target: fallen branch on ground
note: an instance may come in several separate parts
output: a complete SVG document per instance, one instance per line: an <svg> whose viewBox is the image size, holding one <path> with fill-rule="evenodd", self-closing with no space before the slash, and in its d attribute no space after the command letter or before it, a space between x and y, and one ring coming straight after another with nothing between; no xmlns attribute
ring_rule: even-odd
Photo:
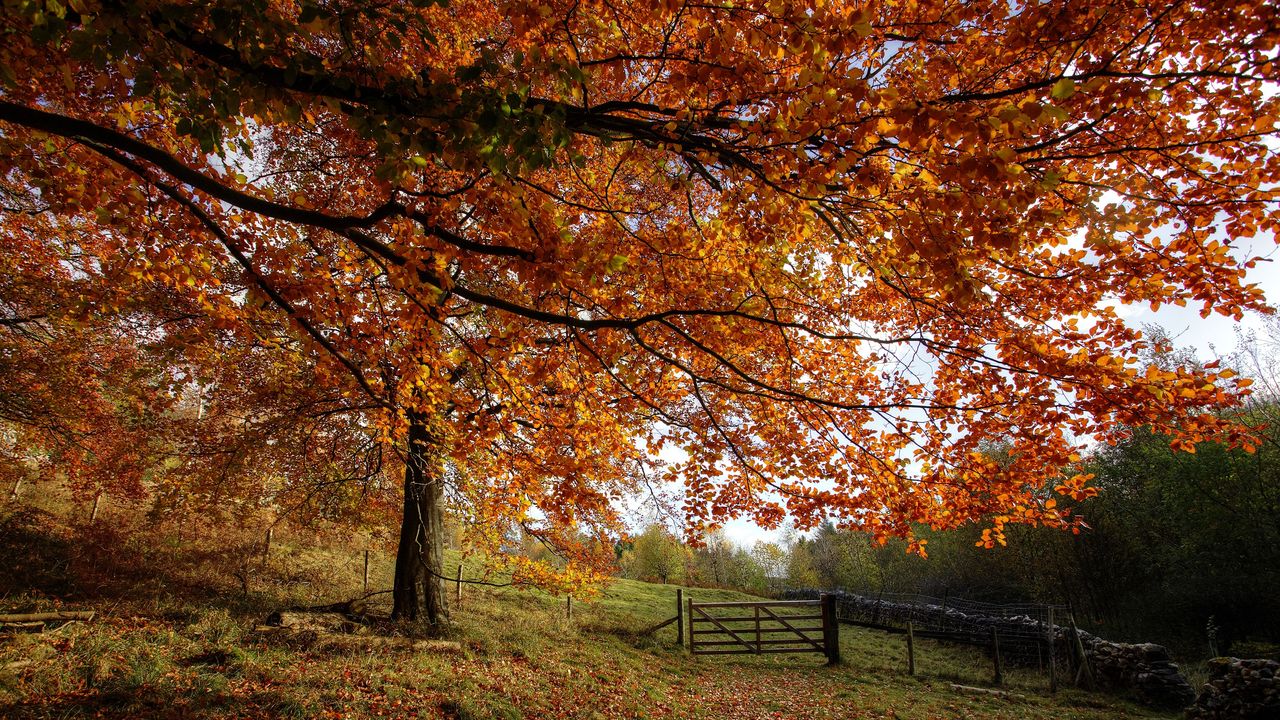
<svg viewBox="0 0 1280 720"><path fill-rule="evenodd" d="M271 615L266 622L266 627L277 627L295 630L313 630L319 632L342 632L349 633L357 631L362 625L358 622L353 622L346 613L331 611L280 611Z"/></svg>
<svg viewBox="0 0 1280 720"><path fill-rule="evenodd" d="M261 625L255 628L255 632L270 637L301 643L309 649L335 648L345 650L364 650L378 648L401 650L461 653L462 645L455 641L361 634L351 634L321 630L313 627Z"/></svg>
<svg viewBox="0 0 1280 720"><path fill-rule="evenodd" d="M6 614L0 614L0 624L64 621L81 620L86 621L91 620L95 617L96 611L88 610L84 611L60 611L36 613Z"/></svg>
<svg viewBox="0 0 1280 720"><path fill-rule="evenodd" d="M1025 695L999 690L989 689L957 684L951 684L952 691L963 694L984 695L988 695L1007 699L1026 700Z"/></svg>

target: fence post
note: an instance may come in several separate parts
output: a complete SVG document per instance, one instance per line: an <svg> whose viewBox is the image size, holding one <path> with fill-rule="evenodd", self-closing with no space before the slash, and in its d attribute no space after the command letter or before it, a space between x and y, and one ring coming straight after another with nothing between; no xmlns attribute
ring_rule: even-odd
<svg viewBox="0 0 1280 720"><path fill-rule="evenodd" d="M907 643L908 669L909 675L915 676L914 638L914 632L913 623L909 621L907 624Z"/></svg>
<svg viewBox="0 0 1280 720"><path fill-rule="evenodd" d="M1057 689L1055 646L1056 643L1055 638L1054 611L1052 605L1047 605L1047 636L1048 646L1047 650L1049 678L1049 687L1050 693L1056 693Z"/></svg>
<svg viewBox="0 0 1280 720"><path fill-rule="evenodd" d="M566 620L572 620L572 596L566 596Z"/></svg>
<svg viewBox="0 0 1280 720"><path fill-rule="evenodd" d="M264 563L268 559L272 543L274 526L273 525L268 527L265 538L265 541L262 555Z"/></svg>
<svg viewBox="0 0 1280 720"><path fill-rule="evenodd" d="M1074 611L1072 603L1068 600L1067 609L1067 620L1064 624L1068 626L1064 631L1067 652L1066 661L1067 679L1078 678L1080 673L1079 666L1080 659L1077 655L1076 651L1074 630ZM1078 679L1073 682L1078 686Z"/></svg>
<svg viewBox="0 0 1280 720"><path fill-rule="evenodd" d="M460 563L458 567L456 578L456 605L460 608L462 599L462 582L463 564Z"/></svg>
<svg viewBox="0 0 1280 720"><path fill-rule="evenodd" d="M835 596L828 593L824 593L820 596L822 609L824 642L828 665L836 665L840 663L839 628L835 610Z"/></svg>
<svg viewBox="0 0 1280 720"><path fill-rule="evenodd" d="M1079 657L1079 668L1077 672L1075 683L1079 685L1082 678L1085 680L1087 689L1093 690L1096 685L1096 680L1094 676L1091 664L1087 655L1072 613L1069 617L1071 632L1074 639L1075 649Z"/></svg>
<svg viewBox="0 0 1280 720"><path fill-rule="evenodd" d="M694 602L692 597L686 597L686 612L688 627L689 649L690 653L693 653L695 643L693 609Z"/></svg>
<svg viewBox="0 0 1280 720"><path fill-rule="evenodd" d="M367 594L369 585L369 570L370 552L367 548L364 552L363 567L363 584L364 592Z"/></svg>
<svg viewBox="0 0 1280 720"><path fill-rule="evenodd" d="M100 505L101 495L100 493L95 496L90 518L90 523L95 522L98 515Z"/></svg>
<svg viewBox="0 0 1280 720"><path fill-rule="evenodd" d="M676 616L677 638L677 644L683 648L684 643L684 613L683 592L683 588L677 588L676 593Z"/></svg>
<svg viewBox="0 0 1280 720"><path fill-rule="evenodd" d="M993 648L994 670L994 684L998 686L1004 685L1004 679L998 632L995 626L991 626L991 639Z"/></svg>

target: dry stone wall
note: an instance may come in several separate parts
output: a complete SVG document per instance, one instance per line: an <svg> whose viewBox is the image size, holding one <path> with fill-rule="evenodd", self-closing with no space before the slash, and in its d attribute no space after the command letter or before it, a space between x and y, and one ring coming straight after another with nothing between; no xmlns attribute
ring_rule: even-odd
<svg viewBox="0 0 1280 720"><path fill-rule="evenodd" d="M981 646L989 646L992 628L998 633L1002 657L1028 667L1048 662L1050 635L1053 643L1053 657L1067 665L1080 654L1071 628L1055 624L1051 633L1046 620L1025 614L993 615L928 604L893 602L846 592L835 592L837 615L842 620L890 628L905 628L910 621L921 635ZM1196 693L1164 647L1150 643L1132 644L1110 642L1084 631L1077 631L1084 655L1098 683L1106 689L1132 692L1146 705L1167 709L1185 708L1195 699ZM784 596L795 599L813 599L821 593L815 590L788 590Z"/></svg>
<svg viewBox="0 0 1280 720"><path fill-rule="evenodd" d="M1280 679L1280 662L1264 659L1243 659L1220 657L1209 661L1209 678L1191 707L1186 710L1188 720L1274 720L1280 717L1280 688L1276 687Z"/></svg>
<svg viewBox="0 0 1280 720"><path fill-rule="evenodd" d="M1155 707L1174 709L1183 708L1190 704L1195 697L1194 689L1172 660L1166 648L1152 643L1130 644L1107 641L1082 631L1081 641L1095 675L1104 687L1117 690L1132 689L1143 703Z"/></svg>

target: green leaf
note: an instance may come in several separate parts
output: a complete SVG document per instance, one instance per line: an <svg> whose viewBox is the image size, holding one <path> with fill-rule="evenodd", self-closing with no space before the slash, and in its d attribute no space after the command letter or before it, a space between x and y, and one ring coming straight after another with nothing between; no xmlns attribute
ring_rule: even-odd
<svg viewBox="0 0 1280 720"><path fill-rule="evenodd" d="M400 170L400 164L395 160L390 160L383 163L375 169L374 174L378 179L386 180L390 181L398 177Z"/></svg>
<svg viewBox="0 0 1280 720"><path fill-rule="evenodd" d="M1057 81L1053 86L1051 92L1051 97L1058 100L1063 100L1071 97L1076 91L1076 85L1073 79L1064 77Z"/></svg>

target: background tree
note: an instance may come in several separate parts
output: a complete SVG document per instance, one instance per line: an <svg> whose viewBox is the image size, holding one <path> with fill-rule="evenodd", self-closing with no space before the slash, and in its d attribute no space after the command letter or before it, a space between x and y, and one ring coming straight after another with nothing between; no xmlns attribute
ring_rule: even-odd
<svg viewBox="0 0 1280 720"><path fill-rule="evenodd" d="M687 576L688 583L716 587L731 587L754 591L763 591L765 587L765 574L752 553L734 543L722 530L716 530L701 538L699 544L690 549L691 571Z"/></svg>
<svg viewBox="0 0 1280 720"><path fill-rule="evenodd" d="M721 529L707 535L698 547L692 549L694 575L703 583L722 586L730 583L730 576L734 574L733 564L736 547Z"/></svg>
<svg viewBox="0 0 1280 720"><path fill-rule="evenodd" d="M637 579L658 579L664 584L685 579L685 573L688 562L688 552L684 545L661 524L655 523L646 527L642 533L635 538L631 549L622 557L622 567L628 576Z"/></svg>
<svg viewBox="0 0 1280 720"><path fill-rule="evenodd" d="M822 580L816 572L814 566L810 543L808 539L801 537L787 545L788 557L786 568L786 584L791 587L810 588L819 588L824 587Z"/></svg>
<svg viewBox="0 0 1280 720"><path fill-rule="evenodd" d="M1198 444L1195 455L1172 454L1165 443L1144 431L1096 458L1095 470L1105 493L1087 507L1095 529L1081 542L1082 564L1107 558L1104 568L1089 572L1093 594L1101 598L1099 616L1132 632L1150 630L1166 633L1188 628L1202 630L1211 615L1223 629L1220 650L1226 651L1232 640L1250 636L1280 640L1280 620L1270 600L1280 588L1280 522L1280 466L1273 447L1275 429L1267 429L1263 447L1254 456L1209 443ZM1138 609L1156 603L1163 609L1157 618L1144 618Z"/></svg>
<svg viewBox="0 0 1280 720"><path fill-rule="evenodd" d="M1280 619L1271 600L1280 590L1277 513L1280 508L1280 458L1277 454L1276 393L1274 362L1280 329L1272 322L1264 331L1244 337L1230 357L1233 364L1251 369L1258 381L1245 406L1224 410L1239 421L1257 427L1255 452L1210 442L1197 444L1194 454L1171 450L1168 438L1141 427L1113 446L1099 446L1086 456L1083 466L1096 475L1100 495L1079 502L1063 501L1068 510L1089 519L1077 535L1033 527L1009 528L1007 544L989 548L979 527L940 531L918 527L916 535L928 541L929 560L904 555L901 540L878 549L867 533L821 530L799 545L789 558L797 581L810 588L833 584L815 569L839 546L861 548L854 562L835 566L835 583L869 595L883 591L958 597L1002 603L1051 602L1071 605L1078 622L1111 638L1166 643L1193 657L1232 651L1233 644L1248 642L1239 652L1259 655L1274 654L1280 639ZM1151 362L1197 364L1194 352L1167 348L1150 356ZM1212 651L1204 634L1211 616L1219 630ZM1166 333L1155 327L1150 335L1162 338Z"/></svg>
<svg viewBox="0 0 1280 720"><path fill-rule="evenodd" d="M646 458L672 445L688 457L655 473L682 484L692 534L739 515L771 528L789 514L805 529L829 520L921 547L913 528L991 519L984 543L999 544L1009 523L1074 524L1057 500L1089 496L1084 473L1045 488L1090 443L1145 424L1187 449L1202 440L1245 441L1243 430L1206 409L1238 398L1242 387L1212 369L1137 367L1144 340L1108 303L1189 303L1234 317L1264 305L1232 243L1274 232L1278 161L1266 144L1275 132L1275 30L1268 3L1148 3L1060 0L1011 9L1005 3L789 4L618 6L606 3L385 2L201 3L81 0L4 6L0 151L6 183L41 201L38 214L94 239L93 274L118 266L117 288L156 281L223 323L266 308L285 321L318 385L340 387L352 422L404 459L403 510L395 596L396 616L443 619L442 508L450 500L478 545L496 556L515 527L531 528L568 558L558 569L513 558L518 573L552 584L592 579L618 526L613 501L653 473ZM53 238L24 230L22 212L4 211L5 253ZM997 464L980 450L991 437L1007 442L1010 462ZM253 287L250 301L222 281Z"/></svg>
<svg viewBox="0 0 1280 720"><path fill-rule="evenodd" d="M763 541L757 541L753 546L751 553L756 565L760 567L766 591L776 591L786 576L787 555L785 549L776 543Z"/></svg>

